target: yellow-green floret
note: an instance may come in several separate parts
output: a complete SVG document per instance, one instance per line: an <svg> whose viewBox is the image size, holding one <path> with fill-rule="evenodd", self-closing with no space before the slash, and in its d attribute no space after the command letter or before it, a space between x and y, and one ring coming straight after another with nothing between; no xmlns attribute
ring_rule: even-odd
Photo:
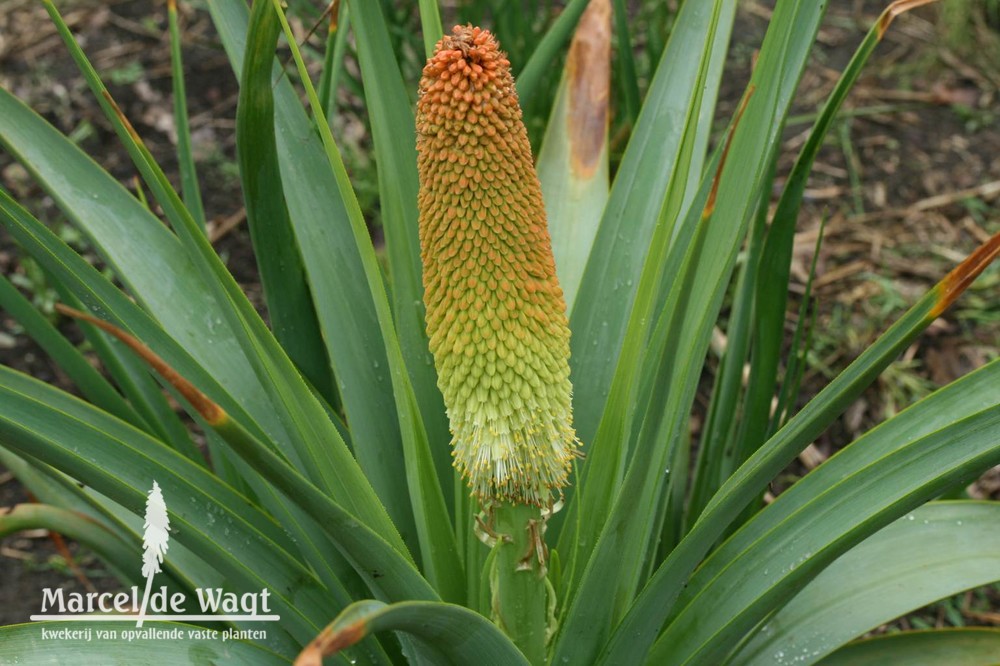
<svg viewBox="0 0 1000 666"><path fill-rule="evenodd" d="M569 467L578 445L572 423L568 325L564 300L557 277L540 189L508 60L488 30L458 26L440 41L422 73L417 117L420 235L428 335L452 429L455 464L480 500L547 505L554 491L568 484Z"/></svg>

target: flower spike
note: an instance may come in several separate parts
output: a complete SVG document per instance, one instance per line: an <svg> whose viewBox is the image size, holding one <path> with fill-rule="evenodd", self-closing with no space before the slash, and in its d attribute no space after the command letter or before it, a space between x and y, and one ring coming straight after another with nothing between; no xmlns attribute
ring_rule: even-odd
<svg viewBox="0 0 1000 666"><path fill-rule="evenodd" d="M451 425L455 463L479 500L545 506L568 481L570 465L579 445L572 424L568 321L564 299L557 278L540 188L508 61L490 32L472 26L456 26L451 35L440 39L420 82L417 118L420 235L428 335Z"/></svg>

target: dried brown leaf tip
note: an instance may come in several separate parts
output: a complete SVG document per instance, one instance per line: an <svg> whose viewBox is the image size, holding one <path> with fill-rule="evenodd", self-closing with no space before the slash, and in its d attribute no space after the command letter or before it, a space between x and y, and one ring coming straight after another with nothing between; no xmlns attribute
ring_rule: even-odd
<svg viewBox="0 0 1000 666"><path fill-rule="evenodd" d="M941 280L935 288L937 298L933 307L928 315L929 320L937 318L951 305L1000 254L1000 233L997 233L978 248Z"/></svg>
<svg viewBox="0 0 1000 666"><path fill-rule="evenodd" d="M592 0L583 14L570 46L566 67L570 97L568 130L570 138L571 156L571 166L578 178L592 177L598 167L607 140L611 55L611 6L609 0Z"/></svg>
<svg viewBox="0 0 1000 666"><path fill-rule="evenodd" d="M881 40L892 22L896 17L913 9L936 2L938 0L894 0L883 12L880 16L877 23L878 39Z"/></svg>
<svg viewBox="0 0 1000 666"><path fill-rule="evenodd" d="M170 366L158 355L132 335L117 327L88 313L77 310L60 303L56 305L56 310L62 314L91 324L111 335L127 346L175 388L200 414L210 425L217 426L227 421L228 417L225 411Z"/></svg>
<svg viewBox="0 0 1000 666"><path fill-rule="evenodd" d="M562 291L558 283L540 188L508 61L490 31L460 25L439 42L421 77L417 117L420 231L428 335L452 429L455 463L480 499L546 505L553 491L565 486L578 444L572 424L569 366L569 331Z"/></svg>
<svg viewBox="0 0 1000 666"><path fill-rule="evenodd" d="M302 650L294 662L294 666L322 666L324 657L335 655L342 650L356 644L367 635L367 624L363 621L359 621L335 630L336 622L327 627Z"/></svg>

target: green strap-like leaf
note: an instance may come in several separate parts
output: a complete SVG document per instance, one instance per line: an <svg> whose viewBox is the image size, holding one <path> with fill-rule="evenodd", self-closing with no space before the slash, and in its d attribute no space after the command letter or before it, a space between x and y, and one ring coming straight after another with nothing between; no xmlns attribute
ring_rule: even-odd
<svg viewBox="0 0 1000 666"><path fill-rule="evenodd" d="M168 0L168 23L170 46L173 100L175 125L177 132L177 154L184 202L201 228L205 229L205 216L197 173L193 155L190 126L187 107L187 99L182 58L182 39L179 26L176 0Z"/></svg>
<svg viewBox="0 0 1000 666"><path fill-rule="evenodd" d="M826 493L848 475L876 462L907 444L928 436L956 421L967 418L1000 402L1000 362L994 362L928 397L866 435L799 481L715 551L694 576L681 596L678 607L683 607L741 553L751 547L755 541L772 532L806 503Z"/></svg>
<svg viewBox="0 0 1000 666"><path fill-rule="evenodd" d="M1000 652L1000 629L976 627L972 628L914 631L885 635L851 644L821 661L821 666L884 666L888 664L904 664L908 666L996 666Z"/></svg>
<svg viewBox="0 0 1000 666"><path fill-rule="evenodd" d="M394 600L411 599L437 599L438 595L405 556L397 551L368 525L361 522L319 489L236 422L225 417L212 425L249 465L304 510L327 532L375 594Z"/></svg>
<svg viewBox="0 0 1000 666"><path fill-rule="evenodd" d="M564 44L569 40L580 17L588 5L589 0L570 0L553 24L538 43L526 64L516 78L516 86L522 109L530 104L536 89L546 70L550 68Z"/></svg>
<svg viewBox="0 0 1000 666"><path fill-rule="evenodd" d="M1000 403L1000 362L995 361L927 397L865 435L839 455L835 456L797 482L764 510L754 517L753 521L722 544L702 566L698 573L699 580L708 581L721 570L724 564L746 549L763 534L773 530L809 500L826 492L853 469L858 469L875 462L909 442L925 437L958 420L970 417L978 412ZM687 591L681 597L685 602L701 588L693 580Z"/></svg>
<svg viewBox="0 0 1000 666"><path fill-rule="evenodd" d="M138 427L146 429L150 427L74 346L65 339L49 322L14 286L5 276L0 276L0 307L21 324L29 336L62 368L87 399L112 414Z"/></svg>
<svg viewBox="0 0 1000 666"><path fill-rule="evenodd" d="M150 374L147 368L126 350L119 347L101 332L93 327L82 325L83 332L108 371L129 401L151 427L142 428L155 437L169 444L195 462L205 465L205 457L192 440L190 434L166 399L160 386ZM53 279L53 283L63 302L75 307L83 307L75 295L57 280Z"/></svg>
<svg viewBox="0 0 1000 666"><path fill-rule="evenodd" d="M330 11L337 11L337 15L330 15L329 20L329 27L325 47L323 63L318 93L322 102L327 122L331 124L336 113L336 98L343 66L343 59L347 43L346 38L349 24L348 3L343 2L336 6L330 6Z"/></svg>
<svg viewBox="0 0 1000 666"><path fill-rule="evenodd" d="M713 578L714 567L695 574L690 584L694 597L671 621L649 656L660 663L711 663L722 658L743 635L781 605L836 558L885 525L957 483L1000 462L1000 445L995 436L1000 430L1000 402L885 453L873 461L854 459L849 450L870 444L878 448L879 430L839 454L848 460L841 465L839 478L825 492L813 493L799 508L768 532L758 531L751 520L745 529L761 536L737 557L722 559L722 570Z"/></svg>
<svg viewBox="0 0 1000 666"><path fill-rule="evenodd" d="M630 35L629 25L629 15L625 0L611 0L614 7L614 26L618 44L617 55L619 74L619 85L624 97L624 111L625 121L629 126L634 125L638 116L641 105L640 95L633 50L633 41Z"/></svg>
<svg viewBox="0 0 1000 666"><path fill-rule="evenodd" d="M982 246L920 300L793 418L730 477L710 502L689 533L669 555L640 595L619 627L607 653L613 661L624 655L641 655L666 620L689 576L730 523L781 469L836 418L920 332L945 310L1000 251L1000 233Z"/></svg>
<svg viewBox="0 0 1000 666"><path fill-rule="evenodd" d="M103 640L95 634L98 629L115 631L120 638L125 631L135 631L135 622L103 622L90 624L64 621L11 625L0 628L0 639L5 655L16 655L13 663L31 666L71 663L77 666L155 666L159 664L211 664L219 666L242 666L246 664L265 666L289 665L290 659L257 645L237 640L222 641L221 632L217 638L189 638L187 632L205 631L203 627L170 622L150 621L144 623L144 628L149 629L149 636L178 629L185 638L178 640L169 640L146 637L130 640ZM64 631L67 637L58 639L46 638L43 631L59 636ZM91 629L90 635L73 633L83 629Z"/></svg>
<svg viewBox="0 0 1000 666"><path fill-rule="evenodd" d="M24 530L40 528L52 531L79 542L96 553L129 581L136 582L140 581L139 571L136 565L138 550L123 541L105 525L92 517L85 514L46 504L22 504L0 509L0 538Z"/></svg>
<svg viewBox="0 0 1000 666"><path fill-rule="evenodd" d="M590 459L591 471L584 479L582 492L574 498L579 516L561 535L560 548L575 549L575 559L570 559L571 582L569 586L573 594L556 648L557 657L593 661L615 624L625 612L638 584L651 534L655 528L662 471L674 448L663 446L653 453L664 459L646 466L633 463L628 476L617 480L620 486L611 486L614 473L601 458L617 447L615 466L622 468L631 429L629 420L635 398L628 394L635 381L622 365L616 374L606 414L601 422ZM668 319L669 313L684 311L690 276L704 245L709 217L703 217L696 230L687 225L683 248L690 247L690 254L683 249L671 253L667 267L674 268L680 277L652 336L660 341L677 335L682 318ZM645 294L648 302L655 284L653 277L654 264L649 264L650 273L643 272L645 285L640 285L640 295ZM669 410L685 400L675 394L670 404L659 403L658 410ZM706 186L695 201L704 205L708 194ZM642 326L638 315L634 315L630 328ZM641 346L637 345L626 350L640 357ZM632 331L629 338L636 339L645 336ZM606 599L604 604L591 603L598 598ZM610 513L603 524L599 516ZM578 534L575 545L571 537Z"/></svg>
<svg viewBox="0 0 1000 666"><path fill-rule="evenodd" d="M202 379L214 378L243 410L253 414L276 441L284 443L289 439L228 326L215 314L216 304L174 236L140 202L76 146L8 92L0 88L0 146L21 162L73 223L86 233L93 245L142 306L146 306L186 358L183 362L162 350L159 341L165 337L157 326L156 332L135 329L131 321L124 326L166 357L169 363L236 414L219 392L209 389ZM6 193L0 190L0 208L11 231L42 265L67 286L74 282L65 272L70 271L91 277L72 288L87 307L116 316L125 316L126 311L139 312L135 305L119 294L118 307L109 302L110 284L81 260L74 261L69 255L76 255L41 225L36 224ZM88 281L98 286L107 286L104 298L83 292ZM42 251L39 242L50 249Z"/></svg>
<svg viewBox="0 0 1000 666"><path fill-rule="evenodd" d="M740 464L766 439L783 340L790 269L796 223L804 192L812 166L838 111L885 32L892 15L888 8L873 25L855 52L826 102L820 115L811 131L787 180L766 238L755 283L756 322L750 376L748 382L744 421L741 426L740 439L734 446L735 454L727 473Z"/></svg>
<svg viewBox="0 0 1000 666"><path fill-rule="evenodd" d="M318 619L331 611L327 594L315 576L288 552L289 538L279 525L205 469L130 426L61 391L0 366L0 443L18 453L29 455L60 469L138 514L144 511L146 495L154 480L160 485L170 513L172 537L212 564L232 584L245 592L270 588L277 613L282 616L282 624L299 642L309 640L319 628ZM281 631L273 631L275 641L280 639Z"/></svg>
<svg viewBox="0 0 1000 666"><path fill-rule="evenodd" d="M608 196L609 182L608 146L607 140L611 75L611 27L610 6L607 0L596 0L582 17L573 40L537 161L537 170L542 189L559 282L567 305L567 313L571 313L579 285Z"/></svg>
<svg viewBox="0 0 1000 666"><path fill-rule="evenodd" d="M237 151L247 218L272 328L278 341L320 394L331 400L334 392L333 372L321 335L302 260L285 203L275 137L273 87L273 52L279 31L276 21L270 31L260 28L252 31L241 77L236 129Z"/></svg>
<svg viewBox="0 0 1000 666"><path fill-rule="evenodd" d="M221 387L214 377L189 355L190 348L182 347L94 268L57 238L49 229L33 218L0 188L0 222L47 272L68 288L93 312L110 319L142 340L172 367L195 384L200 389L261 438L267 437L262 426L249 416L243 403ZM319 526L304 518L302 511L279 495L255 473L249 472L243 475L265 507L294 535L296 543L319 574L333 596L340 582L324 564L332 558L323 555L331 549ZM213 340L197 340L211 350ZM245 385L231 386L234 392L247 389ZM273 415L266 413L260 416L266 418ZM269 429L271 436L278 434ZM220 349L220 357L226 350Z"/></svg>
<svg viewBox="0 0 1000 666"><path fill-rule="evenodd" d="M196 409L206 428L210 427L221 435L254 472L255 479L259 476L274 483L276 487L305 510L328 534L376 595L392 599L426 598L435 599L436 595L416 572L411 562L375 533L373 529L359 521L230 417L220 408L179 375L139 341L117 328L83 312L67 310L69 314L98 326L125 344L148 364ZM343 598L340 581L335 581L329 586Z"/></svg>
<svg viewBox="0 0 1000 666"><path fill-rule="evenodd" d="M443 35L443 31L439 8L436 0L419 0L419 6L422 32L425 49L425 57L429 59L433 54L436 43Z"/></svg>
<svg viewBox="0 0 1000 666"><path fill-rule="evenodd" d="M10 471L39 501L89 516L111 530L119 542L134 544L134 554L128 571L115 571L121 580L134 580L142 584L141 571L135 568L136 558L141 558L141 545L144 519L104 496L46 464L28 456L19 456L0 444L0 463ZM210 583L219 579L219 574L211 567L178 542L174 542L162 573L170 587L192 594L197 581Z"/></svg>
<svg viewBox="0 0 1000 666"><path fill-rule="evenodd" d="M414 389L408 373L370 238L366 229L341 156L326 123L319 123L318 127L329 165L333 169L342 199L350 204L348 210L353 240L364 266L365 277L377 314L378 328L385 342L388 374L402 438L407 486L413 508L423 566L429 579L447 600L453 601L465 599L463 567L457 552L456 544L442 490L435 468ZM272 2L281 21L315 118L322 118L322 109L289 25L278 2ZM357 11L354 15L356 26L359 19ZM322 271L322 263L316 269ZM329 275L328 263L325 272Z"/></svg>
<svg viewBox="0 0 1000 666"><path fill-rule="evenodd" d="M913 610L968 589L1000 580L1000 502L931 502L876 533L835 561L765 623L733 659L734 664L768 666L774 663L774 654L803 655L802 665L812 663L856 637Z"/></svg>
<svg viewBox="0 0 1000 666"><path fill-rule="evenodd" d="M323 407L341 436L348 437L337 416L327 409L330 402L340 397L333 383L333 369L322 338L305 271L286 204L275 134L274 107L273 52L280 28L266 4L262 3L254 28L249 29L247 55L241 76L240 99L237 116L237 141L248 219L267 300L271 325L279 342L324 400ZM414 532L406 494L387 472L394 468L382 458L373 463L369 447L362 447L357 453L363 469L389 511L394 523L406 535ZM322 534L313 534L313 541L303 549L307 560L312 563L328 587L339 590L338 603L344 603L349 596L344 587L354 578L349 564L337 553L328 553L328 547L316 547L315 542L323 544ZM350 417L356 416L357 401L349 400ZM286 509L293 515L300 512L295 506ZM323 523L323 518L312 523L313 530ZM364 435L367 431L363 426L357 430ZM347 368L344 373L354 379ZM391 442L392 432L385 434Z"/></svg>
<svg viewBox="0 0 1000 666"><path fill-rule="evenodd" d="M574 418L577 434L586 447L592 444L614 374L643 266L668 190L676 194L669 202L676 214L686 209L699 185L704 156L704 145L713 115L715 93L720 79L736 2L685 2L675 25L611 189L579 288L571 320L571 370L574 383ZM723 6L722 17L715 14L718 6ZM706 59L711 63L707 69L701 66ZM671 223L674 216L667 216L666 223Z"/></svg>
<svg viewBox="0 0 1000 666"><path fill-rule="evenodd" d="M713 214L716 187L724 163L720 157L685 215L681 210L689 177L698 178L690 170L703 115L704 92L717 75L716 48L719 40L725 41L736 4L720 2L709 8L694 4L709 14L703 27L698 9L690 9L685 27L693 33L705 30L698 52L690 99L685 100L682 136L677 137L680 163L664 186L669 199L663 201L635 291L637 303L627 318L625 346L617 367L602 418L590 451L587 471L574 502L578 516L570 515L572 529L562 531L559 550L569 554L570 590L576 589L555 646L556 658L588 663L596 658L615 625L624 616L642 578L650 536L657 528L658 507L663 498L664 471L674 456L672 447L646 436L647 445L629 449L633 436L648 429L641 419L646 403L653 404L653 414L681 416L689 389L671 391L671 403L650 397L653 375L667 382L671 375L656 357L662 349L688 349L684 362L700 364L699 343L687 339L683 346L675 346L684 324L696 329L711 316L714 294L696 300L692 293L711 288L714 280L693 281L705 255L708 228L719 234ZM576 306L592 305L596 294L587 292L588 264ZM610 227L606 212L590 262L594 262L601 235ZM689 304L704 311L701 316L682 316ZM614 324L603 321L600 334L614 336ZM659 294L669 294L665 305L658 307ZM611 298L620 301L628 299L627 290ZM616 182L607 208L614 205ZM631 455L631 472L624 474ZM691 384L689 377L674 383ZM726 139L727 152L734 134ZM606 347L600 353L609 361ZM603 396L597 396L599 406L604 404ZM650 434L659 429L653 423Z"/></svg>
<svg viewBox="0 0 1000 666"><path fill-rule="evenodd" d="M674 286L687 249L673 234L677 217L686 211L692 220L683 237L690 239L699 221L711 179L703 185L699 207L686 203L688 186L701 183L700 135L713 116L707 112L721 72L724 50L735 11L735 2L719 1L709 8L703 3L686 4L662 63L681 57L694 72L689 75L662 68L652 87L634 137L645 137L646 141L631 143L614 182L580 287L571 323L572 339L571 371L574 383L574 419L578 434L587 449L588 462L583 468L579 494L572 492L566 519L570 528L559 533L559 550L568 555L568 571L577 580L609 513L624 474L630 441L625 432L637 398L632 392L637 376L652 372L642 368L652 326L660 314L672 311L658 302ZM642 285L644 305L630 311L624 302L636 297ZM618 332L632 341L624 347L625 357L618 357ZM645 261L649 268L644 279L642 257L652 246L654 256ZM597 271L612 285L590 280ZM556 513L552 531L558 530L562 518ZM596 320L600 310L610 314L610 319ZM664 118L677 116L678 123L661 122ZM587 520L576 520L577 510L588 516ZM638 239L636 246L629 246L633 236ZM654 241L653 228L661 230Z"/></svg>
<svg viewBox="0 0 1000 666"><path fill-rule="evenodd" d="M739 413L739 399L743 390L743 372L749 351L751 326L754 312L753 301L754 282L766 228L766 216L771 194L769 183L762 191L761 205L749 236L746 257L734 285L733 302L726 328L726 347L717 369L705 426L699 442L694 478L690 480L691 496L685 519L686 524L692 523L721 483L724 462L729 457L732 439L737 433L738 420L733 417Z"/></svg>
<svg viewBox="0 0 1000 666"><path fill-rule="evenodd" d="M790 107L793 89L802 71L824 8L820 5L781 5L766 37L751 86L738 113L739 120L724 151L729 158L719 165L719 182L708 194L703 183L696 202L704 201L704 213L692 208L679 222L660 216L642 271L618 373L635 372L635 380L616 373L605 417L619 419L618 428L606 436L602 420L590 465L606 477L610 465L595 465L600 447L621 446L622 440L638 433L627 473L585 572L557 645L557 656L580 662L595 659L616 621L626 613L639 583L657 507L667 486L667 470L689 414L708 345L746 227L779 136L780 120ZM582 482L588 501L581 505L581 523L600 519L601 512L585 508L607 502L589 472ZM709 25L715 30L734 7L714 7ZM641 658L647 644L639 640L631 659ZM704 64L697 77L704 80L710 67ZM711 52L712 39L700 47ZM670 191L684 192L672 182ZM605 496L617 492L613 485ZM674 245L665 245L673 234Z"/></svg>
<svg viewBox="0 0 1000 666"><path fill-rule="evenodd" d="M278 414L304 473L380 533L402 553L408 552L396 528L323 408L202 233L161 169L133 129L123 117L98 76L52 3L46 0L45 6L70 52L130 156L163 209L193 266L214 299L213 310L221 315L219 322L227 322L237 344L249 362L256 380L269 398L268 409ZM149 274L150 270L146 267L137 271Z"/></svg>
<svg viewBox="0 0 1000 666"><path fill-rule="evenodd" d="M438 478L443 484L453 477L449 429L442 397L437 385L437 376L431 359L425 325L417 207L418 182L416 166L415 121L410 99L394 55L385 45L389 42L389 32L377 2L355 4L352 14L367 108L378 169L379 203L384 230L395 327L403 356L426 432ZM445 497L446 504L452 503L450 494ZM429 3L423 0L420 8Z"/></svg>
<svg viewBox="0 0 1000 666"><path fill-rule="evenodd" d="M370 600L358 602L349 607L308 646L301 657L304 663L319 663L320 655L329 653L332 648L341 649L372 633L386 630L406 632L419 639L418 652L424 653L424 648L431 650L429 663L474 664L478 666L527 666L528 662L509 639L494 625L481 615L461 606L430 602L405 602L388 605L378 601Z"/></svg>

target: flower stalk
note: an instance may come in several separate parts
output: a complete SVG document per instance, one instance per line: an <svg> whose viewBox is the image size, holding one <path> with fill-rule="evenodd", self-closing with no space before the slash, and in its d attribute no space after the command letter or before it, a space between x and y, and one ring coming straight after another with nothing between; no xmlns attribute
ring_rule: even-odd
<svg viewBox="0 0 1000 666"><path fill-rule="evenodd" d="M532 505L504 503L493 508L496 530L498 538L497 555L490 573L492 598L491 618L511 638L532 664L544 664L547 652L547 636L549 628L547 610L549 602L546 578L546 552L544 544L544 522L541 509Z"/></svg>

